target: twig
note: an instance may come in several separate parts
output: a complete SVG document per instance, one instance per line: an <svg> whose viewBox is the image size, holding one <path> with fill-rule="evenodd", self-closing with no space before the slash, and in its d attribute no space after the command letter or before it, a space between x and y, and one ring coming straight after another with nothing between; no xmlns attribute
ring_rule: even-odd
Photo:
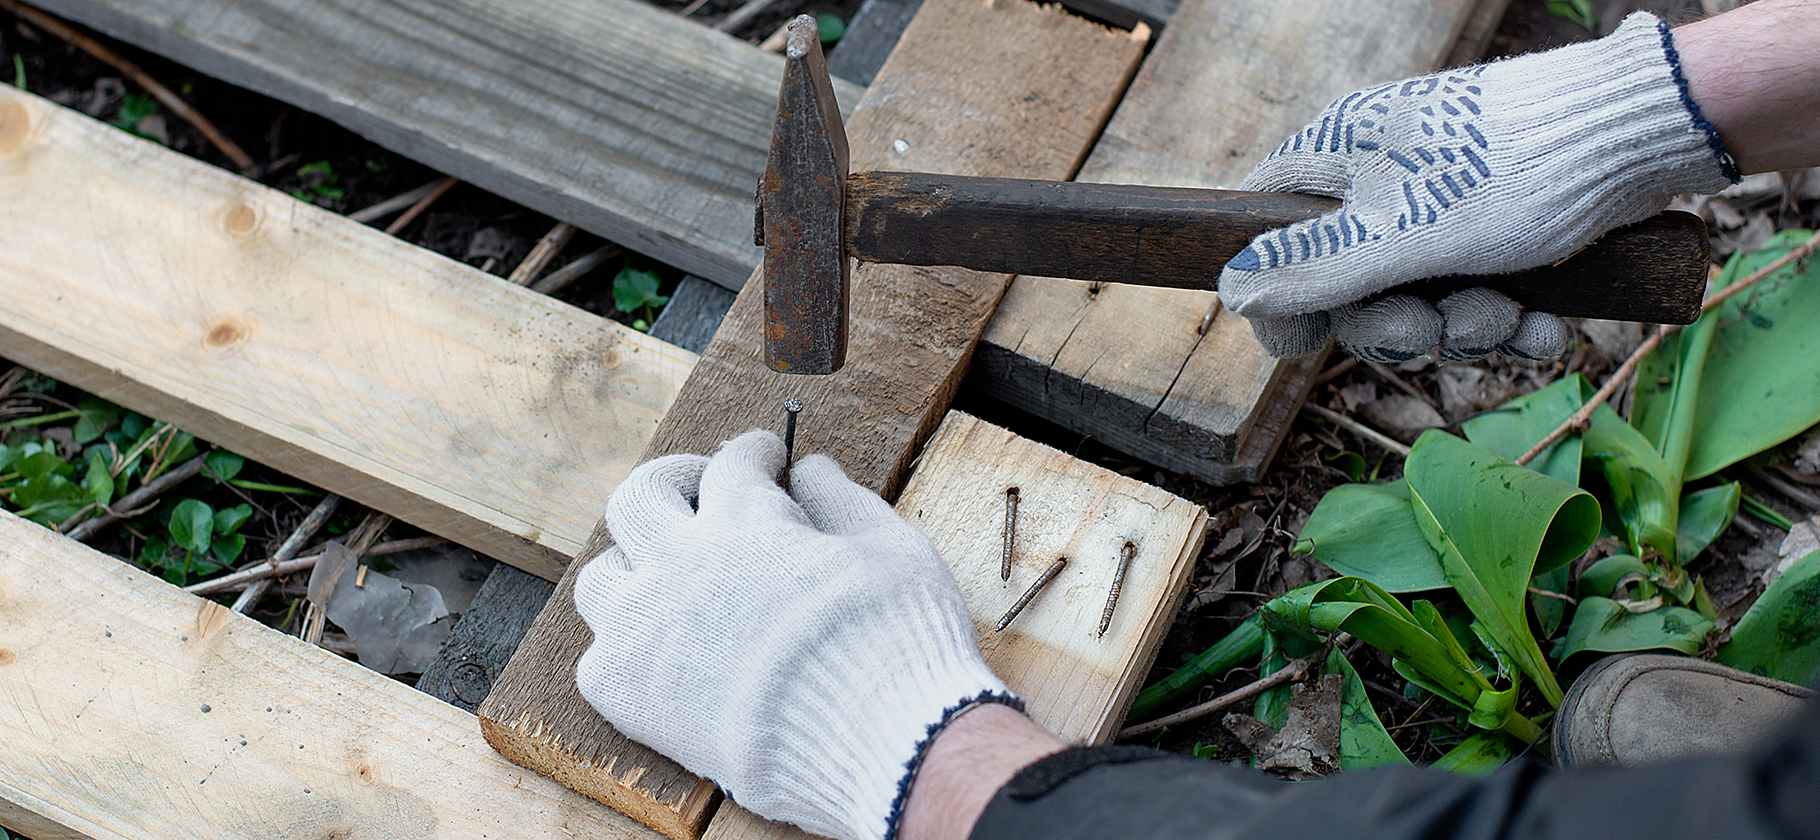
<svg viewBox="0 0 1820 840"><path fill-rule="evenodd" d="M1809 491L1803 489L1761 468L1753 468L1750 472L1755 477L1763 481L1789 499L1807 507L1809 515L1815 511L1820 511L1820 497Z"/></svg>
<svg viewBox="0 0 1820 840"><path fill-rule="evenodd" d="M1375 361L1365 360L1365 364L1383 379L1438 411L1441 409L1429 395L1413 386L1384 364Z"/></svg>
<svg viewBox="0 0 1820 840"><path fill-rule="evenodd" d="M1658 346L1665 337L1680 327L1664 324L1656 333L1642 343L1596 393L1573 415L1514 462L1519 465L1527 465L1543 451L1571 433L1584 429L1598 406L1604 404L1622 383L1630 377L1641 360ZM1820 233L1817 233L1776 260L1704 300L1701 307L1702 314L1712 310L1726 300L1759 282L1792 262L1810 255L1820 243Z"/></svg>
<svg viewBox="0 0 1820 840"><path fill-rule="evenodd" d="M136 65L107 46L81 33L62 21L16 0L0 0L0 7L88 53L95 58L112 66L149 93L172 112L193 126L243 173L250 172L256 165L253 159L235 143L220 132L213 123L170 90Z"/></svg>
<svg viewBox="0 0 1820 840"><path fill-rule="evenodd" d="M529 253L510 274L507 279L511 282L520 285L529 285L560 252L568 243L576 231L575 227L565 222L559 222L536 243Z"/></svg>
<svg viewBox="0 0 1820 840"><path fill-rule="evenodd" d="M459 183L459 179L449 176L440 181L432 190L421 198L393 222L385 228L385 234L396 235L413 221L440 197Z"/></svg>
<svg viewBox="0 0 1820 840"><path fill-rule="evenodd" d="M139 510L158 496L181 482L198 474L202 468L206 456L199 455L168 471L153 481L119 499L111 506L105 507L100 515L81 522L65 533L75 540L85 540L104 527Z"/></svg>
<svg viewBox="0 0 1820 840"><path fill-rule="evenodd" d="M1310 388L1324 384L1351 370L1359 363L1358 357L1348 354L1344 359L1318 374L1310 383Z"/></svg>
<svg viewBox="0 0 1820 840"><path fill-rule="evenodd" d="M1311 665L1311 658L1296 659L1277 671L1209 701L1152 721L1128 727L1119 732L1117 738L1122 740L1146 734L1173 725L1202 717L1255 696L1268 689L1299 679Z"/></svg>
<svg viewBox="0 0 1820 840"><path fill-rule="evenodd" d="M394 519L388 515L372 511L350 534L345 546L356 558L362 557ZM313 645L320 645L326 621L326 605L312 600L305 612L302 631L303 640Z"/></svg>
<svg viewBox="0 0 1820 840"><path fill-rule="evenodd" d="M412 206L437 189L445 179L438 179L367 207L346 215L348 219L365 224L374 222L384 217Z"/></svg>
<svg viewBox="0 0 1820 840"><path fill-rule="evenodd" d="M552 294L568 285L599 266L619 253L622 249L615 245L608 245L581 257L529 285L532 290L546 294Z"/></svg>
<svg viewBox="0 0 1820 840"><path fill-rule="evenodd" d="M185 588L186 592L203 595L232 590L258 582L310 570L320 561L322 553L300 556L274 565L263 563L221 577L195 584ZM418 537L408 539L387 541L375 544L362 553L362 557L382 556L446 544L448 540L438 537Z"/></svg>
<svg viewBox="0 0 1820 840"><path fill-rule="evenodd" d="M693 0L689 4L677 12L678 17L687 17L689 16L706 4L707 0Z"/></svg>
<svg viewBox="0 0 1820 840"><path fill-rule="evenodd" d="M303 547L327 522L342 500L337 494L328 494L306 516L293 531L265 561L265 568L271 570L294 558ZM270 582L270 576L256 581L242 592L231 607L232 611L244 613L265 594Z"/></svg>
<svg viewBox="0 0 1820 840"><path fill-rule="evenodd" d="M1396 453L1405 458L1409 457L1411 451L1409 447L1360 422L1313 402L1306 402L1303 406L1305 410L1310 410L1352 432L1371 441L1388 450Z"/></svg>
<svg viewBox="0 0 1820 840"><path fill-rule="evenodd" d="M731 32L774 4L777 0L749 0L714 25L715 29L722 32Z"/></svg>
<svg viewBox="0 0 1820 840"><path fill-rule="evenodd" d="M1386 727L1385 731L1390 732L1413 727L1439 723L1450 722L1454 719L1452 715L1445 715L1436 717L1421 721L1416 721L1399 724L1390 727Z"/></svg>

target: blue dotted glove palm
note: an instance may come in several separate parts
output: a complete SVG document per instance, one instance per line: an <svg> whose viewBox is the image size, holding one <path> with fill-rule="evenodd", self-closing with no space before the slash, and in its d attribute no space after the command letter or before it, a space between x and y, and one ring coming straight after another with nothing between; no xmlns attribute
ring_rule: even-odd
<svg viewBox="0 0 1820 840"><path fill-rule="evenodd" d="M1324 348L1330 334L1356 356L1395 362L1438 350L1442 359L1472 359L1498 350L1532 359L1557 355L1570 337L1566 325L1552 314L1526 311L1490 288L1469 288L1437 303L1385 292L1400 284L1436 275L1506 273L1564 259L1612 228L1649 218L1681 192L1711 192L1737 179L1736 167L1685 91L1666 24L1639 12L1606 38L1485 65L1380 85L1342 97L1265 159L1242 185L1244 189L1301 192L1343 198L1343 206L1328 214L1259 236L1223 269L1218 285L1224 305L1250 320L1266 350L1281 357L1305 355Z"/></svg>

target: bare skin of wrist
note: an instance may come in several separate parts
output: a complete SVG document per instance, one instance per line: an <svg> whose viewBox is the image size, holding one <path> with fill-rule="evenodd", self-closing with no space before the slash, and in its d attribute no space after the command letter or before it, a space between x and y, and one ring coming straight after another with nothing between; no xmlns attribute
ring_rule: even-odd
<svg viewBox="0 0 1820 840"><path fill-rule="evenodd" d="M1759 0L1720 15L1674 29L1673 36L1692 98L1719 133L1744 174L1820 166L1820 0Z"/></svg>
<svg viewBox="0 0 1820 840"><path fill-rule="evenodd" d="M1033 722L1023 714L1003 705L989 704L971 709L953 720L929 746L906 803L899 834L905 840L965 840L990 800L1018 771L1041 758L1060 751L1068 745Z"/></svg>

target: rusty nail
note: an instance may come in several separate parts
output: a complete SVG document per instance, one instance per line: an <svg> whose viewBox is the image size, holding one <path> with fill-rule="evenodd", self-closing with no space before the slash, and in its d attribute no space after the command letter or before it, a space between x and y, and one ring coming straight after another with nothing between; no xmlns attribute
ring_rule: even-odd
<svg viewBox="0 0 1820 840"><path fill-rule="evenodd" d="M1121 593L1123 582L1136 552L1136 546L1132 541L1126 541L1121 550L1120 558L1098 628L1098 636L1103 638L1109 627L1116 605Z"/></svg>
<svg viewBox="0 0 1820 840"><path fill-rule="evenodd" d="M1006 507L1004 537L1001 565L1001 581L1008 581L1010 574L1012 563L1017 511L1020 495L1020 490L1016 485L1006 489Z"/></svg>
<svg viewBox="0 0 1820 840"><path fill-rule="evenodd" d="M1001 619L996 627L996 631L1003 631L1021 612L1028 604L1067 564L1069 558L1059 557L1051 565L1020 597Z"/></svg>

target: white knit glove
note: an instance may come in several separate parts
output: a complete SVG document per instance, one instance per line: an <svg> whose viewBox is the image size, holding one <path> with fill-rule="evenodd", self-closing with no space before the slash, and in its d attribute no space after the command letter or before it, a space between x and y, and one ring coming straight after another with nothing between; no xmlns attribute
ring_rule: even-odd
<svg viewBox="0 0 1820 840"><path fill-rule="evenodd" d="M580 693L617 729L720 785L736 802L758 814L841 840L875 840L893 835L921 744L964 705L984 700L1022 707L980 658L972 619L951 574L928 539L875 494L849 480L833 460L816 454L802 459L792 468L789 493L775 483L785 461L784 445L770 433L755 430L726 443L713 458L676 454L637 467L610 497L604 517L617 544L589 563L576 580L575 605L596 636L576 669Z"/></svg>
<svg viewBox="0 0 1820 840"><path fill-rule="evenodd" d="M1366 359L1398 362L1439 348L1443 359L1477 358L1495 349L1532 358L1557 355L1570 337L1559 317L1520 310L1509 298L1485 288L1458 293L1436 305L1407 295L1372 297L1406 281L1451 274L1495 274L1549 264L1571 255L1609 229L1648 218L1679 193L1714 191L1738 179L1737 169L1715 132L1686 95L1667 25L1647 13L1635 13L1606 38L1489 64L1371 87L1341 98L1263 161L1243 184L1244 189L1303 192L1345 199L1340 209L1261 236L1225 266L1218 284L1223 304L1251 320L1259 341L1275 356L1302 356L1324 348L1330 331L1345 348Z"/></svg>

